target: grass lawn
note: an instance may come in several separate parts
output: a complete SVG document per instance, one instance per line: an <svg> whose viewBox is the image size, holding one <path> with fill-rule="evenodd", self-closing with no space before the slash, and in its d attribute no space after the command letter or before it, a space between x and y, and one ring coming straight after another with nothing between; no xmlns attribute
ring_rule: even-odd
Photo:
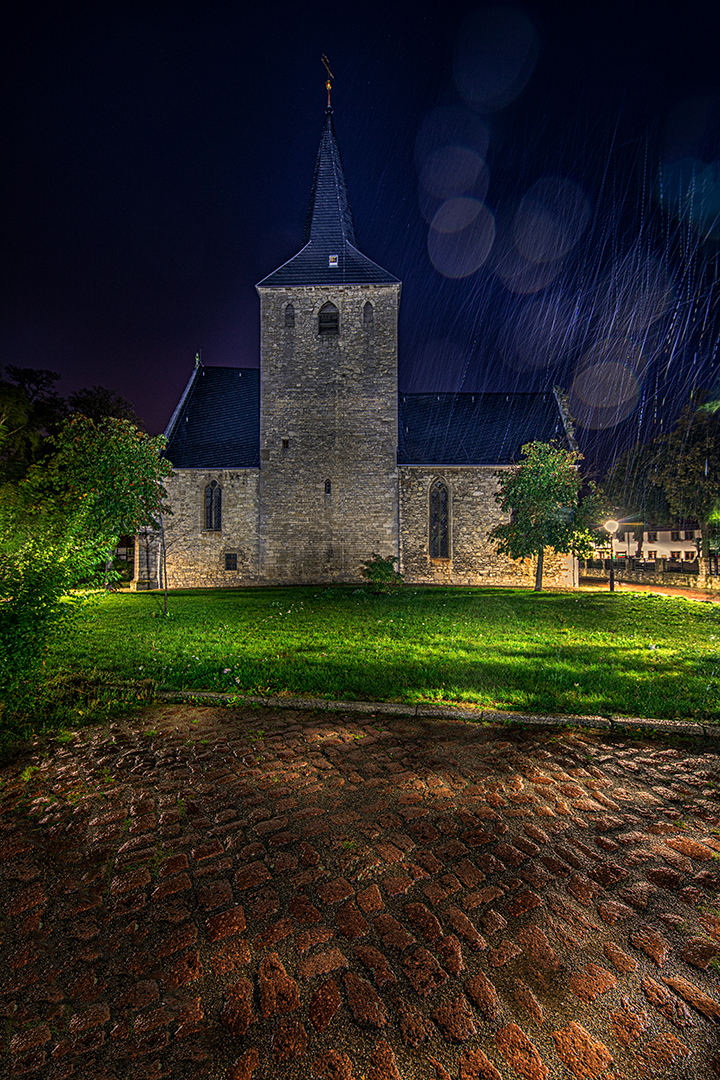
<svg viewBox="0 0 720 1080"><path fill-rule="evenodd" d="M352 587L298 587L281 589L179 591L170 594L170 618L162 618L162 597L157 594L109 594L91 608L76 632L56 644L45 666L50 679L89 678L113 684L154 680L160 688L350 699L459 704L530 713L613 715L666 719L711 719L720 717L720 605L638 593L569 592L537 594L529 590L429 589L404 587L387 596Z"/></svg>

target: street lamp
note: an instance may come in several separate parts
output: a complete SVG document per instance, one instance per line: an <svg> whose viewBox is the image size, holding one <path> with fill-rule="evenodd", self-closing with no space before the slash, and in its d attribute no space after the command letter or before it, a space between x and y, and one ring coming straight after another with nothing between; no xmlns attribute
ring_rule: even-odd
<svg viewBox="0 0 720 1080"><path fill-rule="evenodd" d="M616 532L619 527L619 522L613 519L610 519L605 522L603 527L608 533L610 538ZM609 585L610 591L614 591L615 586L614 575L614 551L611 544L611 559Z"/></svg>

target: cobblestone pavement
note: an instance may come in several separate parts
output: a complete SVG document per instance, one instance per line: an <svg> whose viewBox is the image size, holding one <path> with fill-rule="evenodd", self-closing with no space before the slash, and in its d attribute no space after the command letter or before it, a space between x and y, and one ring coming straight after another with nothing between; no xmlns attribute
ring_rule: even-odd
<svg viewBox="0 0 720 1080"><path fill-rule="evenodd" d="M720 758L715 747L677 750L664 744L538 728L526 732L459 722L289 711L166 706L87 734L71 744L32 748L0 772L0 900L2 904L0 1075L92 1080L206 1077L210 1080L506 1080L720 1077L720 984Z"/></svg>

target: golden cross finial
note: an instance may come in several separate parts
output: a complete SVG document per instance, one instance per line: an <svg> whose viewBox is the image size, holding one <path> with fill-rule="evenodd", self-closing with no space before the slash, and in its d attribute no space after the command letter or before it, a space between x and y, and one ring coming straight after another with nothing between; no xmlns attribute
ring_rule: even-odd
<svg viewBox="0 0 720 1080"><path fill-rule="evenodd" d="M323 54L321 58L322 62L326 69L327 73L326 85L327 93L327 103L329 109L331 106L331 98L330 98L332 86L332 80L334 77L330 69L328 58Z"/></svg>

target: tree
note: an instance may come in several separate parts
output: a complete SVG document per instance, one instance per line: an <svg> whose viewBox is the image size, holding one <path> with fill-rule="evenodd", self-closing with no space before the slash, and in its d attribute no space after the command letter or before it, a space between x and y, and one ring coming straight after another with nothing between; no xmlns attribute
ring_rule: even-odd
<svg viewBox="0 0 720 1080"><path fill-rule="evenodd" d="M0 415L6 418L6 436L0 449L0 482L20 480L31 465L40 460L49 451L48 438L57 432L68 411L66 402L56 393L54 386L60 377L57 373L44 369L30 369L8 365L5 371L7 377L0 381Z"/></svg>
<svg viewBox="0 0 720 1080"><path fill-rule="evenodd" d="M709 538L720 514L720 402L710 402L697 407L688 404L681 414L674 428L643 446L637 446L620 457L607 477L606 490L627 517L635 515L654 524L682 523L697 520L701 528L703 555L709 554Z"/></svg>
<svg viewBox="0 0 720 1080"><path fill-rule="evenodd" d="M605 517L605 498L592 482L587 484L583 500L579 496L584 484L577 465L583 457L576 451L568 451L552 443L532 442L521 447L525 459L510 470L497 473L500 488L495 498L503 510L511 515L510 522L496 526L489 533L490 538L497 541L497 550L513 559L522 559L537 555L535 591L541 591L545 548L552 547L557 553L585 557L593 553L594 545L592 531Z"/></svg>
<svg viewBox="0 0 720 1080"><path fill-rule="evenodd" d="M662 489L673 517L679 522L698 520L702 535L702 555L708 556L710 532L720 504L720 411L711 403L696 409L688 405L683 411L675 427L664 440L662 461L657 471L656 483Z"/></svg>
<svg viewBox="0 0 720 1080"><path fill-rule="evenodd" d="M136 412L132 403L113 390L97 385L71 392L66 400L73 411L97 422L109 417L128 420L141 430L144 426L141 419Z"/></svg>
<svg viewBox="0 0 720 1080"><path fill-rule="evenodd" d="M57 435L49 440L51 450L48 457L31 466L23 480L0 487L0 681L6 701L12 688L34 676L51 634L73 618L78 608L78 598L70 594L76 586L100 584L104 577L107 558L116 545L118 536L145 527L157 528L159 515L168 509L163 481L172 473L172 466L161 456L166 440L148 437L127 420L107 419L98 423L79 415L65 421Z"/></svg>

